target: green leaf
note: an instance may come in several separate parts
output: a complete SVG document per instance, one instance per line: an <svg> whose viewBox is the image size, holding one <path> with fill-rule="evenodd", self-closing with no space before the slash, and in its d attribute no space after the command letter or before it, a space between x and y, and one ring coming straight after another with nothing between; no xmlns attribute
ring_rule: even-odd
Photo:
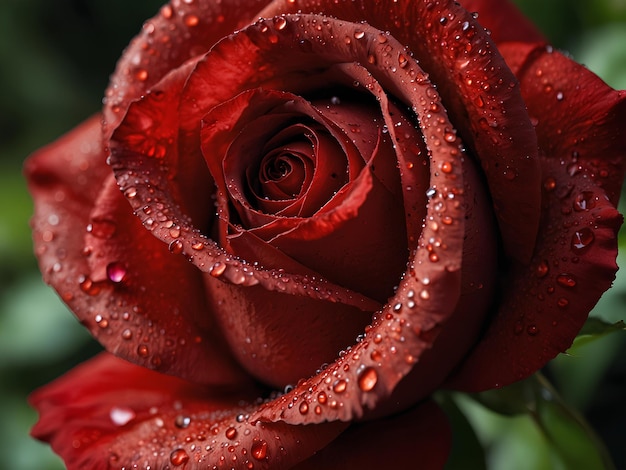
<svg viewBox="0 0 626 470"><path fill-rule="evenodd" d="M489 409L498 413L513 417L525 415L531 419L540 438L548 453L551 469L601 469L610 470L614 468L606 449L593 430L577 412L565 403L547 380L539 373L529 378L501 389L472 395L477 402Z"/></svg>
<svg viewBox="0 0 626 470"><path fill-rule="evenodd" d="M614 323L606 322L600 318L590 317L586 322L581 331L575 340L572 346L568 349L567 353L573 355L577 355L578 348L613 333L618 332L626 333L626 323L622 320Z"/></svg>
<svg viewBox="0 0 626 470"><path fill-rule="evenodd" d="M445 412L448 418L453 431L452 447L449 458L445 466L445 470L453 470L461 468L465 470L486 470L485 453L483 448L472 426L453 398L449 393L440 392L436 396L436 400Z"/></svg>

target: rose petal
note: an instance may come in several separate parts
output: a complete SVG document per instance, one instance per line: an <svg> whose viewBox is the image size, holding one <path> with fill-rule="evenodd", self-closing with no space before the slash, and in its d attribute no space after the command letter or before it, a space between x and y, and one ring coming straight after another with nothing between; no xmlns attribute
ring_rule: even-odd
<svg viewBox="0 0 626 470"><path fill-rule="evenodd" d="M538 42L544 41L545 38L532 22L522 13L516 5L509 0L461 0L461 4L463 8L470 12L476 12L479 23L488 29L493 40L498 44L509 41Z"/></svg>
<svg viewBox="0 0 626 470"><path fill-rule="evenodd" d="M503 55L520 80L524 98L527 103L530 115L535 123L540 147L550 157L556 157L568 164L568 172L573 173L586 169L597 185L604 189L615 206L620 194L626 162L626 139L623 134L623 124L626 120L626 91L615 91L589 70L548 46L529 44L507 44L502 47Z"/></svg>
<svg viewBox="0 0 626 470"><path fill-rule="evenodd" d="M75 314L107 349L145 366L192 378L200 382L229 383L243 380L244 376L225 351L218 337L213 336L204 296L189 296L189 286L196 284L201 294L201 277L195 268L167 251L167 247L149 235L136 218L114 182L104 161L105 155L101 145L100 117L96 116L57 141L33 155L26 164L29 187L35 198L35 214L33 221L35 249L45 281L53 286ZM158 277L145 275L146 268L153 273L156 268L168 273L177 273L176 277Z"/></svg>
<svg viewBox="0 0 626 470"><path fill-rule="evenodd" d="M616 270L615 259L617 251L616 233L623 219L614 207L623 178L626 141L621 132L626 116L626 93L612 90L588 70L544 46L529 45L503 46L507 59L520 78L531 116L536 118L538 139L547 155L542 159L543 175L543 207L540 237L531 265L527 267L515 266L510 274L499 310L480 342L459 371L450 381L450 386L463 390L474 391L505 385L528 376L569 347L601 294L610 287ZM554 106L546 106L546 99L554 99Z"/></svg>
<svg viewBox="0 0 626 470"><path fill-rule="evenodd" d="M571 176L557 158L545 158L543 164L549 183L544 191L546 209L542 217L541 232L544 236L540 239L530 266L515 266L508 276L498 311L478 344L449 382L448 386L465 391L477 391L503 386L528 376L569 347L601 294L611 286L617 268L615 261L617 250L616 235L623 218L585 171Z"/></svg>
<svg viewBox="0 0 626 470"><path fill-rule="evenodd" d="M354 424L329 445L304 462L296 466L293 470L342 470L350 468L418 468L422 470L439 470L445 467L451 443L451 430L444 412L432 401L427 401L399 415L368 422Z"/></svg>
<svg viewBox="0 0 626 470"><path fill-rule="evenodd" d="M536 136L527 114L516 79L509 70L492 40L484 29L471 15L453 0L437 2L399 2L389 0L372 3L344 2L324 2L323 9L325 14L356 22L365 22L391 34L409 49L398 53L395 66L400 68L413 53L422 67L430 75L457 130L465 143L482 165L487 177L507 254L516 260L527 262L531 257L539 221L541 195ZM269 16L290 11L315 12L320 11L320 2L316 0L301 0L294 4L284 1L271 3L261 14Z"/></svg>
<svg viewBox="0 0 626 470"><path fill-rule="evenodd" d="M89 361L31 395L30 400L40 413L40 419L32 431L35 437L50 442L54 450L61 455L70 470L87 468L94 469L143 467L201 469L228 462L229 466L259 469L265 468L286 469L307 458L337 436L346 425L337 423L314 426L291 426L283 424L251 424L247 417L254 409L255 389L248 389L244 394L209 389L133 365L108 354L104 354Z"/></svg>
<svg viewBox="0 0 626 470"><path fill-rule="evenodd" d="M173 0L163 6L157 15L144 23L141 33L130 43L118 63L105 94L104 119L105 141L109 138L114 130L120 123L129 104L140 97L168 73L177 68L189 59L204 53L218 40L255 18L255 13L266 4L268 0L233 0L223 3L210 0L198 0L191 2Z"/></svg>
<svg viewBox="0 0 626 470"><path fill-rule="evenodd" d="M415 77L422 73L415 62L408 60L405 67L397 68L397 52L405 50L394 39L368 26L313 16L284 17L285 22L266 20L241 31L238 36L247 35L240 43L251 42L257 51L265 51L265 56L256 55L263 64L274 63L266 57L277 50L290 52L290 62L300 67L298 56L303 53L308 60L302 62L317 66L322 58L366 64L373 77L391 88L399 99L410 105L416 114L426 142L440 142L431 148L431 176L427 219L435 224L426 224L422 232L416 255L390 304L375 315L372 325L366 329L361 341L318 375L299 384L295 389L256 414L255 419L292 422L319 422L338 419L347 420L363 415L364 407L371 408L384 396L388 395L409 371L425 350L430 348L440 332L440 325L448 319L456 307L461 283L460 269L464 232L464 189L459 142L444 138L444 130L452 128L439 103L437 93L427 80L423 79L416 85ZM310 44L304 51L294 44L292 29L298 32L298 44L308 40ZM452 162L449 173L438 171L442 162ZM429 245L431 239L440 239L444 242L436 247ZM333 49L326 47L326 38L332 38ZM350 41L340 41L336 38L350 38ZM458 357L443 361L456 362ZM321 29L314 27L319 23L323 25Z"/></svg>

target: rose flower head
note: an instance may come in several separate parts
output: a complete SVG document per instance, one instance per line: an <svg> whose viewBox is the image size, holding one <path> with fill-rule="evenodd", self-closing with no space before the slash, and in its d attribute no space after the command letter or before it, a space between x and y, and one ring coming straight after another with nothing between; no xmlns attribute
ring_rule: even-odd
<svg viewBox="0 0 626 470"><path fill-rule="evenodd" d="M451 436L445 415L430 397L439 388L471 392L501 387L528 377L569 347L601 294L609 288L616 272L617 232L623 220L616 207L624 174L626 94L610 88L591 72L548 45L543 37L511 4L501 0L428 1L224 0L172 0L150 19L122 55L106 91L101 112L29 158L25 169L35 202L34 247L45 279L107 351L32 394L31 401L41 414L32 434L50 443L69 468L231 468L252 469L379 468L384 464L413 469L416 453L423 468L440 468L446 461Z"/></svg>

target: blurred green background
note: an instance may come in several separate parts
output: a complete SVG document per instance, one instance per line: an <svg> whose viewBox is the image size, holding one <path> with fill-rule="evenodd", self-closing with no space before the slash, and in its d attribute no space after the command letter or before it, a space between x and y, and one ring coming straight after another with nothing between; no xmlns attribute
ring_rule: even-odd
<svg viewBox="0 0 626 470"><path fill-rule="evenodd" d="M48 288L41 281L32 252L28 219L33 209L21 173L22 162L29 153L52 140L98 110L103 91L120 53L145 20L158 11L161 0L0 0L0 183L0 452L3 468L52 470L64 468L62 463L47 447L29 438L28 433L37 416L25 403L27 394L100 349ZM613 334L578 349L575 355L559 357L545 372L560 391L566 403L582 411L608 447L618 468L626 468L626 413L623 401L626 396L626 342L623 334ZM569 52L614 87L626 89L626 0L516 0L556 46ZM553 458L545 436L527 416L504 418L472 403L468 405L461 396L460 403L476 429L478 438L487 449L485 459L489 469L528 470L560 468ZM626 320L626 271L619 275L615 286L601 301L594 313L609 321ZM626 257L621 256L621 265L626 266ZM626 249L626 235L621 244Z"/></svg>

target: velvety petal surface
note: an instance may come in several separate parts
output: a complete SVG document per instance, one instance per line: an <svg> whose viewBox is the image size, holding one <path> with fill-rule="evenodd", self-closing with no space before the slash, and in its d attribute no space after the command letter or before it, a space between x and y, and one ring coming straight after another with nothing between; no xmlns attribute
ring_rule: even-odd
<svg viewBox="0 0 626 470"><path fill-rule="evenodd" d="M251 423L247 417L256 407L257 390L252 387L240 392L206 388L133 365L104 352L54 382L31 395L30 400L40 413L40 419L32 432L35 437L47 441L64 460L69 470L123 468L167 468L204 469L208 468L287 469L310 456L333 440L347 425L340 423L331 423L315 426L292 426L280 423Z"/></svg>
<svg viewBox="0 0 626 470"><path fill-rule="evenodd" d="M173 0L164 5L156 16L144 23L141 33L130 43L116 67L105 95L104 118L105 139L109 138L124 116L129 104L143 95L172 70L176 69L188 60L205 53L218 40L256 18L260 9L267 4L267 0L231 0L226 2L207 0L186 1L180 0Z"/></svg>
<svg viewBox="0 0 626 470"><path fill-rule="evenodd" d="M504 42L512 41L529 42L540 42L544 41L544 37L535 26L519 9L514 3L509 0L462 0L460 3L465 9L476 14L478 22L489 30L491 36L495 42L499 45Z"/></svg>
<svg viewBox="0 0 626 470"><path fill-rule="evenodd" d="M56 142L34 154L25 165L30 190L35 199L35 214L32 220L35 249L45 281L53 286L79 319L108 350L144 366L206 382L227 383L244 380L244 376L223 345L208 315L200 275L194 267L178 257L171 255L165 246L145 230L120 192L106 164L101 138L100 116L95 116ZM153 276L157 271L168 272L170 276Z"/></svg>
<svg viewBox="0 0 626 470"><path fill-rule="evenodd" d="M368 70L357 78L386 103L386 98L372 76L386 84L420 116L421 130L427 143L436 139L441 145L433 146L430 164L430 191L425 187L429 198L428 223L422 231L418 250L394 298L378 313L357 344L343 352L338 360L314 377L301 383L290 393L270 404L257 416L261 419L284 420L291 422L318 422L337 419L348 420L355 416L361 416L365 405L371 408L383 396L389 394L404 375L409 372L424 350L429 349L439 333L439 327L453 312L458 299L453 293L460 292L460 263L464 232L464 182L460 162L461 154L457 140L444 137L446 117L438 102L436 93L428 81L423 79L417 86L413 79L420 71L412 61L403 69L396 69L395 52L403 49L390 37L365 25L342 22L321 17L303 15L276 20L261 21L217 46L195 72L205 67L212 54L220 54L220 47L233 47L233 42L242 52L248 47L258 51L253 57L259 62L248 65L252 71L261 64L277 64L275 70L265 67L265 73L275 82L289 73L289 66L302 70L298 59L312 67L318 67L330 60L369 63ZM355 38L331 49L325 47L327 38ZM283 55L287 50L292 58L287 65L274 59L277 50ZM396 123L390 119L388 129L394 128ZM300 46L303 41L311 44L304 49ZM442 240L435 246L430 240ZM449 357L445 362L457 360Z"/></svg>
<svg viewBox="0 0 626 470"><path fill-rule="evenodd" d="M602 293L610 287L616 270L617 232L623 220L615 208L624 173L624 157L626 153L626 140L621 130L626 119L626 93L613 90L585 68L544 46L518 44L504 47L505 56L520 79L523 93L535 123L542 150L543 191L541 234L531 265L513 267L506 282L501 304L486 333L450 384L457 388L474 391L505 385L528 376L570 345Z"/></svg>
<svg viewBox="0 0 626 470"><path fill-rule="evenodd" d="M400 69L413 54L437 88L455 129L481 164L486 174L506 252L511 257L526 263L531 257L538 228L540 209L540 175L536 137L520 93L519 85L505 63L492 39L476 19L453 0L438 2L396 2L392 0L371 3L301 0L294 4L284 0L271 3L261 14L270 16L288 11L316 12L320 10L348 21L366 21L371 25L389 33L408 47L396 56L396 68Z"/></svg>

